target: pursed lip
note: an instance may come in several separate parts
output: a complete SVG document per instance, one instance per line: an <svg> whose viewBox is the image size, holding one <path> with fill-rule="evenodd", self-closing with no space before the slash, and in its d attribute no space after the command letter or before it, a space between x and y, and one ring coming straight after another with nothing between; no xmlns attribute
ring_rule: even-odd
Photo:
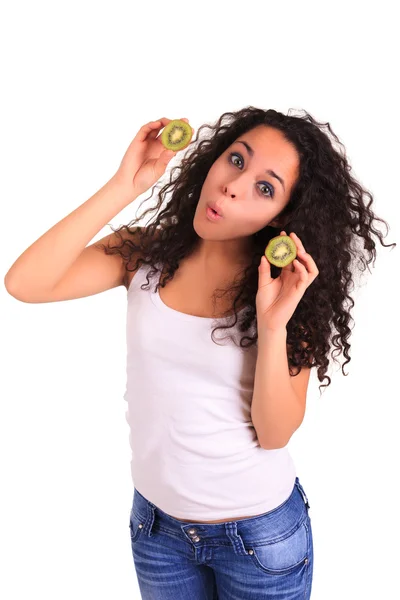
<svg viewBox="0 0 400 600"><path fill-rule="evenodd" d="M214 210L222 217L224 216L222 211L215 202L208 202L207 205L208 206Z"/></svg>

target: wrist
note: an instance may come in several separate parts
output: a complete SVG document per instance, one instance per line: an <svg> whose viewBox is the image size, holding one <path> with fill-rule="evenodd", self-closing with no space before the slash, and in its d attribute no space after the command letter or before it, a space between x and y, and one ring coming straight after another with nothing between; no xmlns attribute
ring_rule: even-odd
<svg viewBox="0 0 400 600"><path fill-rule="evenodd" d="M277 338L283 337L281 336L287 337L287 328L285 327L269 328L260 326L257 330L259 339L260 338L265 337L271 338L272 337L279 337Z"/></svg>
<svg viewBox="0 0 400 600"><path fill-rule="evenodd" d="M114 189L115 189L119 196L125 200L127 204L128 204L137 198L140 194L133 184L131 185L127 184L125 179L117 173L112 176L108 182L108 185Z"/></svg>

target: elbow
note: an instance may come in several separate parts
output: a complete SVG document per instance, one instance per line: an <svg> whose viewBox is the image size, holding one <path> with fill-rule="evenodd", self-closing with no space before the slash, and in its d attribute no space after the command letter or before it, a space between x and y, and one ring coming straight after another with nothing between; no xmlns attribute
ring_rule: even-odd
<svg viewBox="0 0 400 600"><path fill-rule="evenodd" d="M6 285L5 283L5 288L8 294L17 300L22 302L25 303L29 303L29 300L22 296L19 291L18 292L16 288L11 287L8 281Z"/></svg>
<svg viewBox="0 0 400 600"><path fill-rule="evenodd" d="M263 449L270 450L281 449L287 446L291 438L295 432L298 428L297 426L295 429L291 430L289 434L284 438L276 438L274 439L271 435L268 439L264 439L258 436L258 438L260 445Z"/></svg>
<svg viewBox="0 0 400 600"><path fill-rule="evenodd" d="M257 433L258 440L261 447L266 450L274 450L281 449L287 446L293 434L297 428L289 433L287 432L284 438L282 437L273 437L273 435L269 435L268 437L259 436Z"/></svg>
<svg viewBox="0 0 400 600"><path fill-rule="evenodd" d="M259 440L260 447L266 450L272 450L281 449L285 447L288 444L289 440Z"/></svg>

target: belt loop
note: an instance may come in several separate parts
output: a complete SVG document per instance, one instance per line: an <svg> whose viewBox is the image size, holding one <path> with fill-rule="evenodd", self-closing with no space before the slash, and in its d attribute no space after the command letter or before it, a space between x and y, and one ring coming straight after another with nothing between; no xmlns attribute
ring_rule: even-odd
<svg viewBox="0 0 400 600"><path fill-rule="evenodd" d="M307 496L300 482L298 477L296 477L296 482L295 482L302 495L304 501L308 510L310 507Z"/></svg>

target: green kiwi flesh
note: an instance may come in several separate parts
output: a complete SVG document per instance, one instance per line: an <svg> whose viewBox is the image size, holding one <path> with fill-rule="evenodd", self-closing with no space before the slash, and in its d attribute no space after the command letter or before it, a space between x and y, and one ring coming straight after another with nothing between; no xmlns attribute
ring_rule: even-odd
<svg viewBox="0 0 400 600"><path fill-rule="evenodd" d="M161 134L161 142L168 150L179 151L189 145L192 135L192 129L190 125L184 121L177 119L171 121L166 125Z"/></svg>
<svg viewBox="0 0 400 600"><path fill-rule="evenodd" d="M265 255L270 263L278 267L284 267L290 264L297 256L297 248L295 243L289 236L281 235L271 239L268 244L265 250Z"/></svg>

